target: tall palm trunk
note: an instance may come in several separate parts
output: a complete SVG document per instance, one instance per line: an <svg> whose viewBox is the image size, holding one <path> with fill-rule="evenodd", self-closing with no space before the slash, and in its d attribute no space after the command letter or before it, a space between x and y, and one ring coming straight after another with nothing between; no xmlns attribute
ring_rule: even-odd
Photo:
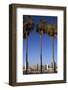
<svg viewBox="0 0 68 90"><path fill-rule="evenodd" d="M42 74L42 33L40 36L40 68Z"/></svg>
<svg viewBox="0 0 68 90"><path fill-rule="evenodd" d="M52 37L52 60L53 72L55 68L54 65L55 67L54 62L54 37Z"/></svg>
<svg viewBox="0 0 68 90"><path fill-rule="evenodd" d="M26 73L28 73L28 37L26 32Z"/></svg>

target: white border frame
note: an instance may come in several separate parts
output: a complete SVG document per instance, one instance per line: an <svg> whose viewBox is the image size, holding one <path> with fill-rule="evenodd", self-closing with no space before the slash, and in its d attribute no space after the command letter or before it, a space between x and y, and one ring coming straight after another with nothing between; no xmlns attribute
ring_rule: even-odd
<svg viewBox="0 0 68 90"><path fill-rule="evenodd" d="M64 12L63 14L63 10L59 11L60 10L54 10L44 9L46 10L40 9L35 9L31 8L33 9L29 8L17 8L17 15L16 13L17 21L17 58L16 69L17 67L16 74L16 78L17 76L16 81L17 82L31 82L40 81L44 81L59 80L63 80L63 72L64 74L63 69L64 69L63 64L63 51L64 53L63 49L64 45L63 47L64 43L63 45L64 41L63 43L64 32L63 17ZM23 14L27 15L31 14L29 15L40 15L44 16L42 15L49 16L57 16L58 18L58 24L57 22L58 26L58 37L57 35L58 41L58 50L56 51L58 51L57 55L58 63L58 73L48 74L43 74L35 75L37 74L33 75L24 75L22 74L23 60L23 37L22 39L23 35L23 30L22 32L23 28L22 30L23 27L22 24L23 20L22 16Z"/></svg>

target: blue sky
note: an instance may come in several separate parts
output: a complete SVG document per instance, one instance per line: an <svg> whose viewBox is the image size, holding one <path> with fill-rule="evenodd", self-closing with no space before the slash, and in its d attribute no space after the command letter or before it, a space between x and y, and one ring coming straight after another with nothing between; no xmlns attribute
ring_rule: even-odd
<svg viewBox="0 0 68 90"><path fill-rule="evenodd" d="M30 66L36 64L40 64L40 34L36 32L36 27L34 27L32 31L29 35L28 40L28 58L29 64ZM42 61L43 65L47 64L51 64L52 58L52 41L51 37L50 37L46 34L45 33L42 37ZM44 18L45 19L47 23L52 24L57 24L57 17L47 16L42 17L43 16L33 16L32 19L33 17L33 21L35 24L39 23L41 17ZM24 52L23 57L23 61L25 65L26 57L26 39L24 39L23 42L23 54ZM57 64L57 37L55 37L54 40L54 47L55 61Z"/></svg>

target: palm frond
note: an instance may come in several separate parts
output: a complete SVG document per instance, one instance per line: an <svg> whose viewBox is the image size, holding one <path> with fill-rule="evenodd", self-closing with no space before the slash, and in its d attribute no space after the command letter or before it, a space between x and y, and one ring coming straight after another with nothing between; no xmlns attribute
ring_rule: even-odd
<svg viewBox="0 0 68 90"><path fill-rule="evenodd" d="M47 29L47 34L52 37L57 35L57 29L55 25L48 24Z"/></svg>
<svg viewBox="0 0 68 90"><path fill-rule="evenodd" d="M47 27L46 29L47 26L46 21L41 19L39 23L39 24L36 25L36 32L39 32L41 35L41 31L43 34L47 32Z"/></svg>
<svg viewBox="0 0 68 90"><path fill-rule="evenodd" d="M23 35L24 33L23 38L26 38L25 32L26 34L26 31L28 36L29 34L33 29L34 26L32 16L28 15L24 15L23 18Z"/></svg>

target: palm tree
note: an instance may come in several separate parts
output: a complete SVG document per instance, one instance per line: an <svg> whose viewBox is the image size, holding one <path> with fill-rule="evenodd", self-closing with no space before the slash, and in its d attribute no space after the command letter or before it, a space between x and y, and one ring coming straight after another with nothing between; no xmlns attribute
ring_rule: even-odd
<svg viewBox="0 0 68 90"><path fill-rule="evenodd" d="M33 27L33 23L32 16L30 16L24 15L23 18L23 38L26 39L26 73L28 73L28 37Z"/></svg>
<svg viewBox="0 0 68 90"><path fill-rule="evenodd" d="M54 73L55 71L55 66L54 53L54 37L57 36L57 26L55 25L50 25L48 24L47 28L47 32L50 37L51 37L52 41L52 66Z"/></svg>
<svg viewBox="0 0 68 90"><path fill-rule="evenodd" d="M43 33L46 33L46 21L42 19L41 19L39 23L40 24L37 24L36 28L36 32L40 33L40 68L42 74L42 37Z"/></svg>

